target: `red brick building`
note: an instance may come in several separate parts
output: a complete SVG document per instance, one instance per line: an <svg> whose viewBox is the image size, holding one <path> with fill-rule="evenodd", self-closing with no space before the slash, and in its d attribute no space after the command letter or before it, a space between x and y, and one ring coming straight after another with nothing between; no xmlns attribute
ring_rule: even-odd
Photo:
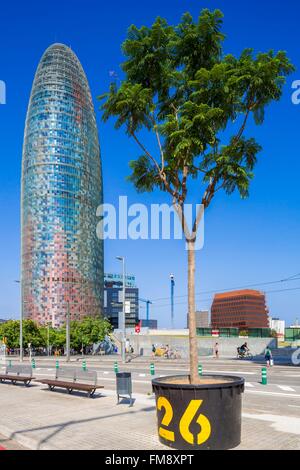
<svg viewBox="0 0 300 470"><path fill-rule="evenodd" d="M269 328L268 311L266 304L265 294L255 290L244 289L246 290L241 290L217 294L215 295L211 309L211 320L212 328Z"/></svg>

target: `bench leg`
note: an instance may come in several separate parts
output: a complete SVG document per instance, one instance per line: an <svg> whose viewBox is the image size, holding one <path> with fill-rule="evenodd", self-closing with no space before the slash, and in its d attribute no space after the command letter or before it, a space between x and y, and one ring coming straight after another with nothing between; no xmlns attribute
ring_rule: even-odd
<svg viewBox="0 0 300 470"><path fill-rule="evenodd" d="M31 380L27 380L29 381L24 382L24 385L28 387L30 384Z"/></svg>
<svg viewBox="0 0 300 470"><path fill-rule="evenodd" d="M74 389L67 388L69 389L67 389L69 394L71 394L73 390Z"/></svg>
<svg viewBox="0 0 300 470"><path fill-rule="evenodd" d="M91 390L93 391L88 392L88 397L93 397L96 390L96 389Z"/></svg>

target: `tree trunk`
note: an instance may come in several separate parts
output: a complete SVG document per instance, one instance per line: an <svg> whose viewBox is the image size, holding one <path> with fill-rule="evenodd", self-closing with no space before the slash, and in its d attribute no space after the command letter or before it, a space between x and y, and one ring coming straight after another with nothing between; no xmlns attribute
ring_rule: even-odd
<svg viewBox="0 0 300 470"><path fill-rule="evenodd" d="M199 383L200 379L198 373L198 350L197 343L196 326L195 303L195 243L192 241L187 241L188 247L188 311L189 333L189 343L190 365L190 379L193 384Z"/></svg>

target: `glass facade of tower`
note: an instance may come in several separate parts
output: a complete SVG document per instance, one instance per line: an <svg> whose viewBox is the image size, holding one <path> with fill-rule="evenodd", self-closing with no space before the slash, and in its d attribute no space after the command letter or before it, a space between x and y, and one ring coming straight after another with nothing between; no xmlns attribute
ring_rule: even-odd
<svg viewBox="0 0 300 470"><path fill-rule="evenodd" d="M88 83L80 62L70 48L61 44L55 44L46 50L39 64L33 84L26 121L23 151L22 170L21 222L22 228L22 299L23 317L33 319L41 323L50 323L55 327L63 324L69 311L71 319L80 319L87 315L96 316L102 312L103 304L103 242L98 239L96 233L96 209L102 201L102 179L99 144L94 110Z"/></svg>

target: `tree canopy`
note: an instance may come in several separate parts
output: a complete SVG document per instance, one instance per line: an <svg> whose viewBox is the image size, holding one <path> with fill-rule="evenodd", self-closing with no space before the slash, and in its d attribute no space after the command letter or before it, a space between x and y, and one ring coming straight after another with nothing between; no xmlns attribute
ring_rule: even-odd
<svg viewBox="0 0 300 470"><path fill-rule="evenodd" d="M286 78L295 68L282 50L276 53L272 50L255 54L253 49L245 49L238 57L223 53L224 34L222 33L223 15L221 11L204 9L195 23L190 13L185 13L177 26L169 25L165 19L157 18L151 27L131 25L122 47L125 60L121 65L125 78L118 87L116 82L111 83L109 91L98 97L102 101L103 121L114 116L116 129L124 126L127 134L135 140L141 151L141 155L130 161L131 174L129 178L138 191L152 191L156 187L171 194L174 206L180 211L186 199L188 191L188 180L200 177L204 188L198 200L206 209L217 192L222 189L228 194L238 190L242 198L247 197L258 152L262 149L254 137L247 137L244 131L251 115L258 126L263 123L266 109L269 104L280 99ZM157 141L157 151L147 148L141 132L144 128L151 132Z"/></svg>
<svg viewBox="0 0 300 470"><path fill-rule="evenodd" d="M81 346L88 346L101 341L111 332L112 328L110 323L107 319L100 318L87 317L80 321L70 321L70 347L80 352ZM48 326L40 325L31 320L23 320L23 344L26 349L29 343L35 348L48 346ZM9 348L19 348L20 322L17 320L11 320L4 323L0 324L0 339L6 338L6 343ZM60 348L65 346L66 340L66 326L55 329L49 326L49 344L55 348Z"/></svg>

